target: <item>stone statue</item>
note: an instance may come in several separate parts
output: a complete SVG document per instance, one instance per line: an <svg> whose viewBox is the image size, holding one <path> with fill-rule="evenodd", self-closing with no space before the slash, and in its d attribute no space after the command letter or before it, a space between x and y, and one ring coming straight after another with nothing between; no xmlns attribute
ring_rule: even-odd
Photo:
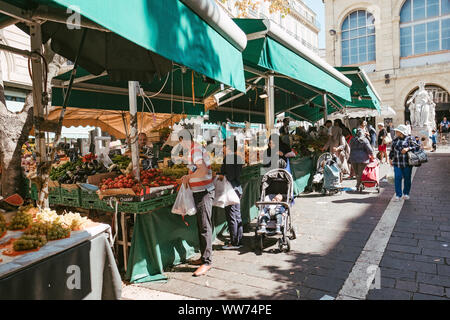
<svg viewBox="0 0 450 320"><path fill-rule="evenodd" d="M414 94L407 102L411 113L412 126L418 126L422 127L430 125L434 126L435 120L430 121L431 116L435 117L434 116L435 110L434 111L435 105L432 94L425 90L425 84L422 80L419 84L419 88Z"/></svg>
<svg viewBox="0 0 450 320"><path fill-rule="evenodd" d="M410 117L412 127L417 125L417 117L416 119L417 110L416 106L413 101L409 105Z"/></svg>

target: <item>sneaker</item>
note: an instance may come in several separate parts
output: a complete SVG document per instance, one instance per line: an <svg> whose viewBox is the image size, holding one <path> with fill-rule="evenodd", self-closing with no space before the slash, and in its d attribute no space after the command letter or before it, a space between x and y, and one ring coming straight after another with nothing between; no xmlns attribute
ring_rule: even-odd
<svg viewBox="0 0 450 320"><path fill-rule="evenodd" d="M257 230L257 234L265 234L267 232L266 227L267 226L263 225Z"/></svg>
<svg viewBox="0 0 450 320"><path fill-rule="evenodd" d="M408 195L404 195L403 199L405 200L409 200L410 198L410 196Z"/></svg>
<svg viewBox="0 0 450 320"><path fill-rule="evenodd" d="M239 249L243 247L242 245L234 246L230 244L229 244L222 246L222 249L225 250L235 250Z"/></svg>
<svg viewBox="0 0 450 320"><path fill-rule="evenodd" d="M276 234L281 235L282 234L281 230L281 226L279 225L276 226L276 232L275 230Z"/></svg>
<svg viewBox="0 0 450 320"><path fill-rule="evenodd" d="M394 200L395 202L399 202L401 199L401 197L396 196Z"/></svg>

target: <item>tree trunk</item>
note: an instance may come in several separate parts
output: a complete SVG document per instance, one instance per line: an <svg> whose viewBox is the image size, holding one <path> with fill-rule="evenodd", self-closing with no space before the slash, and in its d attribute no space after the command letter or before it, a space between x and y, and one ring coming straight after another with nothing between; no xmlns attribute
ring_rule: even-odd
<svg viewBox="0 0 450 320"><path fill-rule="evenodd" d="M0 159L2 168L1 187L1 193L3 197L11 195L20 191L22 182L21 153L22 146L27 140L30 132L33 126L33 97L32 92L27 96L24 107L21 112L12 112L7 109L5 100L3 83L0 70ZM65 59L51 52L49 44L45 44L44 57L50 62L48 68L48 73L47 92L51 93L51 81L53 77L57 75ZM45 182L46 177L38 175L39 180ZM38 190L44 183L38 183Z"/></svg>

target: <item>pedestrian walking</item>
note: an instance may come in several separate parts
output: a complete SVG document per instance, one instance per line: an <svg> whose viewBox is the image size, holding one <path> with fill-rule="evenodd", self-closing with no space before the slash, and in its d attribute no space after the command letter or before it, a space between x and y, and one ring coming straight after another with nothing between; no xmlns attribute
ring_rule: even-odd
<svg viewBox="0 0 450 320"><path fill-rule="evenodd" d="M199 242L200 246L201 258L191 262L194 265L199 265L198 269L194 272L193 276L200 276L205 274L211 269L212 261L212 205L215 194L215 188L213 182L211 164L210 158L204 147L192 140L192 136L188 130L184 130L182 142L184 147L190 150L190 165L191 169L189 174L182 177L180 182L190 187L193 192L194 201L197 211L196 215L197 219Z"/></svg>
<svg viewBox="0 0 450 320"><path fill-rule="evenodd" d="M369 129L367 129L369 133L369 140L373 150L375 150L377 142L377 133L374 127L370 124L366 127Z"/></svg>
<svg viewBox="0 0 450 320"><path fill-rule="evenodd" d="M327 142L322 149L322 151L324 151L328 150L332 153L334 153L335 148L338 148L341 144L342 129L339 125L339 121L335 119L334 124L331 128L329 137Z"/></svg>
<svg viewBox="0 0 450 320"><path fill-rule="evenodd" d="M356 177L356 187L357 191L362 191L363 187L361 180L362 174L367 165L369 161L373 156L373 149L369 141L366 137L363 128L358 128L356 135L351 141L350 146L350 161L354 170Z"/></svg>
<svg viewBox="0 0 450 320"><path fill-rule="evenodd" d="M229 138L224 142L223 151L223 163L217 179L221 180L225 177L232 186L239 198L241 198L243 193L240 180L243 164L242 158L238 156L237 151L238 147L236 139L234 136ZM243 226L240 208L240 204L233 205L225 206L225 212L228 228L230 235L230 242L221 248L225 250L238 249L243 246L241 244L243 233Z"/></svg>
<svg viewBox="0 0 450 320"><path fill-rule="evenodd" d="M447 135L449 131L450 126L450 122L447 119L447 117L444 117L442 121L441 120L439 128L440 132L440 142L442 143L444 140L447 141Z"/></svg>
<svg viewBox="0 0 450 320"><path fill-rule="evenodd" d="M407 135L411 135L411 126L409 121L407 121L405 122L407 131L406 130Z"/></svg>
<svg viewBox="0 0 450 320"><path fill-rule="evenodd" d="M388 135L383 123L378 123L378 127L379 131L378 136L378 146L379 158L381 162L382 163L383 163L383 159L385 159L387 164L389 161L387 153L387 147L386 138Z"/></svg>
<svg viewBox="0 0 450 320"><path fill-rule="evenodd" d="M436 151L437 141L437 134L435 129L432 130L432 135L429 137L432 142L432 149L434 149L430 152L434 152Z"/></svg>
<svg viewBox="0 0 450 320"><path fill-rule="evenodd" d="M395 201L400 201L403 194L403 199L408 200L410 196L412 168L409 164L408 159L408 151L419 151L420 147L408 133L407 125L400 125L395 129L396 137L393 142L389 156L390 160L390 164L394 167L395 189L396 196ZM404 185L402 190L402 180Z"/></svg>

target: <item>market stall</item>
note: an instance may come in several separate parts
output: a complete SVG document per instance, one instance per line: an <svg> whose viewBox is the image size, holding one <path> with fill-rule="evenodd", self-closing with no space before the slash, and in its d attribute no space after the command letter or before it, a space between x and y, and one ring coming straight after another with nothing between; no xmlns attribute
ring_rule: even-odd
<svg viewBox="0 0 450 320"><path fill-rule="evenodd" d="M131 130L129 135L134 138L138 130L136 118L138 94L143 108L152 113L157 113L150 99L158 95L162 102L157 105L166 112L202 114L201 100L209 91L222 84L228 85L241 91L245 91L241 52L246 44L245 34L221 11L212 10L213 2L199 8L197 1L135 1L132 6L127 2L118 2L113 7L106 1L94 1L81 0L75 1L56 0L50 1L32 0L25 2L6 1L7 9L1 13L10 13L12 23L25 22L19 26L30 34L33 53L4 46L3 50L29 56L32 61L37 160L36 184L31 184L30 197L43 192L40 169L54 160L46 160L46 146L40 120L44 118L47 98L41 75L46 74L46 61L42 59L42 44L50 40L53 51L74 62L74 70L68 79L62 81L52 93L53 105L62 105L60 123L64 118L67 105L74 106L71 91L76 84L85 97L89 96L90 108L101 108L101 102L105 102L114 109L127 110L129 101ZM108 211L121 212L122 218L128 213L151 212L163 207L170 207L173 195L165 189L148 200L144 181L135 192L114 202L110 199L122 194L110 195L109 201L100 198L101 194L82 189L78 184L97 169L97 163L84 164L75 166L76 174L69 169L53 183L48 186L50 206L78 207L93 206ZM89 79L105 77L115 85L112 91L100 83L83 86L75 81L78 66L82 67L90 74ZM79 28L61 28L61 23L67 23L66 9L71 5L76 5L82 15ZM132 141L133 172L139 181L137 142ZM176 83L182 97L174 95L174 86L166 86L170 77L170 84ZM123 236L122 244L125 257L129 241ZM101 181L100 191L107 193L110 186L104 187L106 181ZM101 92L110 94L108 100L101 98ZM55 103L59 89L61 103ZM129 95L124 104L118 98ZM95 161L95 156L91 157L85 161ZM169 94L162 92L165 87ZM136 80L142 81L141 85L137 84ZM115 185L126 181L116 181Z"/></svg>
<svg viewBox="0 0 450 320"><path fill-rule="evenodd" d="M29 207L22 207L16 212L4 215L0 213L0 280L0 299L8 300L25 299L97 299L121 299L121 280L110 245L111 241L110 225L95 223L74 213L59 215L48 210L39 211L35 208Z"/></svg>

